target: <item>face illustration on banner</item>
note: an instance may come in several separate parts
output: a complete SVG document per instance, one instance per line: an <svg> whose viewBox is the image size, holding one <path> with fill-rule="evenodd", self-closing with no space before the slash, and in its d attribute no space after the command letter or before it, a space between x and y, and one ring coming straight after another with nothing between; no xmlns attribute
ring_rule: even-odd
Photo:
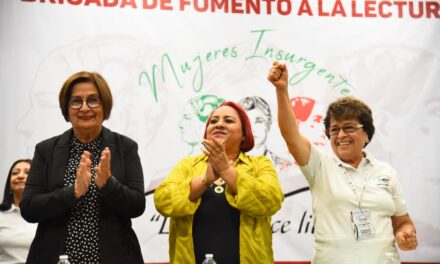
<svg viewBox="0 0 440 264"><path fill-rule="evenodd" d="M203 138L203 134L205 127L206 122L208 118L212 111L225 100L214 95L210 95L208 94L195 97L191 99L185 104L182 117L178 125L181 135L181 139L184 143L188 144L191 148L189 155L193 154L196 148L196 147L200 145Z"/></svg>
<svg viewBox="0 0 440 264"><path fill-rule="evenodd" d="M256 96L249 96L240 100L239 103L246 112L250 120L254 136L255 144L254 148L248 154L255 155L264 155L272 159L273 162L276 167L281 170L285 170L292 165L288 160L278 156L273 151L269 149L266 142L272 121L271 111L269 105L263 98Z"/></svg>
<svg viewBox="0 0 440 264"><path fill-rule="evenodd" d="M260 152L263 154L267 149L266 142L268 134L272 121L271 113L269 104L262 98L257 96L252 96L243 98L239 103L246 112L250 120L252 126L252 130L254 137L255 146L254 147L254 151Z"/></svg>
<svg viewBox="0 0 440 264"><path fill-rule="evenodd" d="M40 72L31 91L31 104L23 117L17 122L16 130L18 134L24 137L23 141L27 155L32 156L34 150L35 144L42 140L59 133L69 127L69 123L65 122L58 104L58 94L66 74L60 67L55 67L45 74L44 78ZM51 80L51 74L54 74Z"/></svg>
<svg viewBox="0 0 440 264"><path fill-rule="evenodd" d="M147 47L139 40L122 36L98 36L91 38L81 39L75 42L52 51L41 65L37 73L34 84L31 90L31 106L18 123L17 132L25 138L24 143L28 155L32 155L36 143L54 135L59 134L70 127L63 119L58 103L58 94L65 78L74 72L86 69L100 73L108 82L114 98L114 104L112 113L108 121L104 122L104 126L108 126L112 130L118 131L138 140L140 144L145 145L155 138L159 127L163 121L160 117L166 107L166 101L155 102L145 89L139 85L137 73L157 51L153 48ZM162 97L166 89L160 91ZM150 131L146 135L144 131Z"/></svg>
<svg viewBox="0 0 440 264"><path fill-rule="evenodd" d="M306 190L307 184L304 178L300 173L298 167L286 158L280 156L268 147L267 141L272 121L271 110L269 105L262 97L256 96L249 96L240 100L239 103L246 112L250 120L254 136L255 144L254 148L246 154L253 155L263 155L271 159L279 176L280 181L284 194L295 193L298 189L302 189Z"/></svg>

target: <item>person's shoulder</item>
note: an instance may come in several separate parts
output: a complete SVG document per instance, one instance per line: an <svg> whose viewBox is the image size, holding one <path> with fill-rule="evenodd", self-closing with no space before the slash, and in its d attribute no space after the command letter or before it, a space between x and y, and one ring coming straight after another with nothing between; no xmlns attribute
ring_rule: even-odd
<svg viewBox="0 0 440 264"><path fill-rule="evenodd" d="M203 162L203 161L208 159L206 155L202 154L198 154L198 155L187 156L182 158L179 162L190 163L196 164L197 163Z"/></svg>
<svg viewBox="0 0 440 264"><path fill-rule="evenodd" d="M0 209L0 218L3 218L4 216L5 215L12 212L12 210L13 212L12 207L8 209Z"/></svg>
<svg viewBox="0 0 440 264"><path fill-rule="evenodd" d="M105 127L103 127L103 134L104 140L109 140L119 142L124 144L133 145L137 145L137 142L131 138L127 136L117 132L111 130Z"/></svg>
<svg viewBox="0 0 440 264"><path fill-rule="evenodd" d="M6 210L4 211L0 210L0 229L4 227L6 224L6 220L9 216L10 210Z"/></svg>
<svg viewBox="0 0 440 264"><path fill-rule="evenodd" d="M367 166L371 169L374 174L381 175L388 175L393 178L397 178L397 172L395 168L389 163L385 161L377 159L373 156L370 152L364 151L365 158L367 161Z"/></svg>
<svg viewBox="0 0 440 264"><path fill-rule="evenodd" d="M63 133L46 139L36 144L36 147L42 149L50 148L56 144L60 143L61 142L67 143L71 133L71 128Z"/></svg>
<svg viewBox="0 0 440 264"><path fill-rule="evenodd" d="M0 218L5 217L8 215L10 215L12 213L16 213L20 214L19 208L17 207L13 204L12 204L10 208L2 208L0 211Z"/></svg>
<svg viewBox="0 0 440 264"><path fill-rule="evenodd" d="M375 158L372 153L367 151L363 151L365 158L367 161L369 163L374 166L379 166L384 168L388 168L392 169L392 165L389 163L379 159Z"/></svg>
<svg viewBox="0 0 440 264"><path fill-rule="evenodd" d="M396 170L395 169L390 163L377 159L375 159L369 152L366 157L367 161L377 170L384 172L388 171L391 174L396 174Z"/></svg>
<svg viewBox="0 0 440 264"><path fill-rule="evenodd" d="M197 166L200 164L207 163L208 161L208 160L207 156L203 154L199 154L199 155L186 156L179 159L175 166L180 167L187 167L189 168Z"/></svg>
<svg viewBox="0 0 440 264"><path fill-rule="evenodd" d="M39 146L44 146L51 145L58 140L61 136L62 135L56 135L58 136L54 136L50 138L46 139L42 141L37 144Z"/></svg>
<svg viewBox="0 0 440 264"><path fill-rule="evenodd" d="M252 155L242 154L244 155L240 155L240 159L244 162L250 162L259 164L260 163L268 163L272 164L272 162L270 158L264 155Z"/></svg>

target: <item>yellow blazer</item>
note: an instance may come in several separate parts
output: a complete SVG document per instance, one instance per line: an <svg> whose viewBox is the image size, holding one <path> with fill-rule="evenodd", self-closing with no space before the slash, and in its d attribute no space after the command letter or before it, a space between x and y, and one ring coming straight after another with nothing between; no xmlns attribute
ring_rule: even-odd
<svg viewBox="0 0 440 264"><path fill-rule="evenodd" d="M268 264L274 262L273 257L271 223L271 216L279 210L284 198L277 174L271 161L266 156L259 156L253 157L240 153L238 162L235 166L237 173L237 193L233 194L227 187L225 193L228 204L240 211L240 229L239 234L240 264ZM192 233L193 216L201 202L201 198L195 201L189 201L190 181L205 174L209 160L205 154L189 157L182 160L176 165L164 181L155 191L154 198L156 209L164 216L170 217L169 241L170 264L186 264L195 263Z"/></svg>

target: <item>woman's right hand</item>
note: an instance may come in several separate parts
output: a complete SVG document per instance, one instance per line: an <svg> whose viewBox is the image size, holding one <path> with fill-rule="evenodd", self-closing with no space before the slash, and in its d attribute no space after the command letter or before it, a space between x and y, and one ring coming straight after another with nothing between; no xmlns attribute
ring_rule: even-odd
<svg viewBox="0 0 440 264"><path fill-rule="evenodd" d="M204 154L208 156L209 160L209 164L212 168L211 169L215 177L214 181L221 177L224 172L228 170L231 166L231 164L226 153L224 143L223 141L220 141L214 138L204 139L202 143L204 147L202 150Z"/></svg>
<svg viewBox="0 0 440 264"><path fill-rule="evenodd" d="M91 179L91 167L90 152L86 151L85 150L81 156L80 164L76 174L76 178L74 188L74 195L76 199L78 199L85 195L88 191Z"/></svg>
<svg viewBox="0 0 440 264"><path fill-rule="evenodd" d="M211 184L217 180L219 178L214 171L213 167L210 161L209 160L205 176L204 176L206 180L207 183Z"/></svg>
<svg viewBox="0 0 440 264"><path fill-rule="evenodd" d="M286 89L288 86L288 73L286 65L277 61L274 61L272 66L268 74L268 80L278 89Z"/></svg>

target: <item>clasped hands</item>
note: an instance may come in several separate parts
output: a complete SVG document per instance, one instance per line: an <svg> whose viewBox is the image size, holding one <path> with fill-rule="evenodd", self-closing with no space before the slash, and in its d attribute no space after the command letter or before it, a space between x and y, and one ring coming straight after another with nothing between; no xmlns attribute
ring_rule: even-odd
<svg viewBox="0 0 440 264"><path fill-rule="evenodd" d="M81 157L79 167L76 174L76 178L74 188L74 196L78 199L86 194L89 189L89 186L91 182L92 163L90 158L91 154L89 151L84 151ZM110 151L107 146L102 152L99 164L94 169L96 173L95 182L98 188L103 188L106 184L111 175L110 164L111 156Z"/></svg>
<svg viewBox="0 0 440 264"><path fill-rule="evenodd" d="M208 156L209 160L205 179L208 184L212 183L218 179L222 177L227 170L231 167L232 163L228 158L225 151L224 142L213 138L209 140L205 138L202 143L204 147L201 148L204 154Z"/></svg>

